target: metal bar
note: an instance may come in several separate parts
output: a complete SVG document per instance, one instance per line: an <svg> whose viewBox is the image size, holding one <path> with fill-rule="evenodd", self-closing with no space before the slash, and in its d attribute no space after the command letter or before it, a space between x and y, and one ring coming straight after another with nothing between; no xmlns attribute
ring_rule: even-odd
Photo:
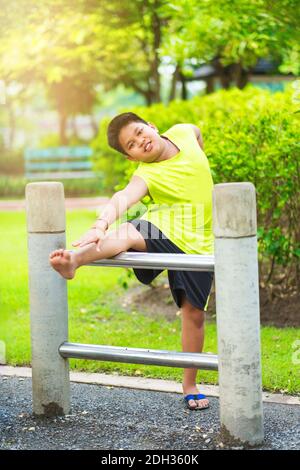
<svg viewBox="0 0 300 470"><path fill-rule="evenodd" d="M25 150L25 158L28 159L53 158L84 157L89 157L93 155L93 150L89 147L85 146L77 147L71 147L65 146L63 147L54 147L39 149L31 149L29 148Z"/></svg>
<svg viewBox="0 0 300 470"><path fill-rule="evenodd" d="M53 170L57 171L72 170L86 170L84 169L91 170L92 168L92 161L73 161L63 162L59 162L33 162L35 163L30 162L26 163L25 166L26 171L49 171Z"/></svg>
<svg viewBox="0 0 300 470"><path fill-rule="evenodd" d="M98 260L88 264L88 266L99 266L122 267L126 267L146 269L165 269L189 271L203 271L214 272L214 267L215 261L213 255L199 255L181 254L161 253L125 252L114 257L107 259Z"/></svg>
<svg viewBox="0 0 300 470"><path fill-rule="evenodd" d="M40 172L36 173L34 172L30 173L26 173L25 176L28 179L32 180L34 179L43 180L52 179L50 180L57 179L74 179L91 178L95 178L99 175L98 174L91 171L76 171L72 172Z"/></svg>
<svg viewBox="0 0 300 470"><path fill-rule="evenodd" d="M186 353L173 351L132 348L118 347L102 345L83 344L64 342L59 348L60 355L65 358L73 358L97 360L117 362L128 363L154 365L185 368L197 368L207 370L218 370L218 355L199 353Z"/></svg>
<svg viewBox="0 0 300 470"><path fill-rule="evenodd" d="M44 161L47 160L61 161L62 159L65 160L80 160L78 159L86 160L90 158L90 153L89 155L73 154L67 155L69 154L57 155L50 153L52 152L48 152L44 154L33 154L33 155L25 153L25 162L28 162L40 160Z"/></svg>

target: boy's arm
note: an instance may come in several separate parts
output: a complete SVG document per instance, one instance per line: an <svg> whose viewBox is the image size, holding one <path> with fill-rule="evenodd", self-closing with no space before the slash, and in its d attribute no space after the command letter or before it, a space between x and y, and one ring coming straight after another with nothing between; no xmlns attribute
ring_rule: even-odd
<svg viewBox="0 0 300 470"><path fill-rule="evenodd" d="M137 176L133 176L127 186L122 190L115 193L101 211L101 216L97 219L92 227L78 240L71 244L75 247L82 247L91 243L97 243L97 249L99 244L109 226L119 218L128 209L148 194L148 188L143 179Z"/></svg>
<svg viewBox="0 0 300 470"><path fill-rule="evenodd" d="M193 125L192 126L194 131L198 142L200 147L201 147L202 150L204 150L204 147L202 135L200 130L197 126Z"/></svg>
<svg viewBox="0 0 300 470"><path fill-rule="evenodd" d="M148 188L144 180L140 177L133 175L128 185L124 189L119 191L115 193L109 201L104 207L101 212L101 216L97 219L96 223L97 227L106 229L114 222L125 212L136 203L145 197L148 193Z"/></svg>

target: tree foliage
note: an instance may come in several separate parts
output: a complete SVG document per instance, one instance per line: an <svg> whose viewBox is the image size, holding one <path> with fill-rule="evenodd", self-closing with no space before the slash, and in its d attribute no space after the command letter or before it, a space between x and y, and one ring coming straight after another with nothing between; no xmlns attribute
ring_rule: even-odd
<svg viewBox="0 0 300 470"><path fill-rule="evenodd" d="M260 57L272 56L280 63L283 72L299 73L299 11L296 0L284 0L272 3L268 0L174 0L170 3L166 0L112 0L105 2L94 0L39 0L13 0L9 2L0 0L0 79L6 83L15 81L22 84L24 88L38 83L42 84L53 107L59 112L61 125L61 141L65 142L65 126L67 117L79 113L90 114L98 97L96 87L99 83L105 91L112 90L121 83L141 94L148 105L160 101L162 97L161 68L162 61L167 59L174 67L174 77L171 93L173 98L179 71L183 74L190 74L189 64L198 65L212 61L221 75L223 86L228 88L232 80L241 89L247 82L247 73Z"/></svg>

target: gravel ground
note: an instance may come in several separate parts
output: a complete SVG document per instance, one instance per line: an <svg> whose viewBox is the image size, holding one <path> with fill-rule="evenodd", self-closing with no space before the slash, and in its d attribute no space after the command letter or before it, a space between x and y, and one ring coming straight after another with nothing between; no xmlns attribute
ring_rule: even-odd
<svg viewBox="0 0 300 470"><path fill-rule="evenodd" d="M229 448L220 441L219 432L219 404L217 398L210 398L210 409L194 412L185 409L181 394L136 390L95 385L71 383L72 408L69 416L55 418L39 418L32 415L31 379L22 379L15 377L0 377L0 449L25 450L67 449L130 450L181 450L224 449ZM259 449L300 449L300 406L264 403L265 443ZM243 447L230 447L237 449Z"/></svg>

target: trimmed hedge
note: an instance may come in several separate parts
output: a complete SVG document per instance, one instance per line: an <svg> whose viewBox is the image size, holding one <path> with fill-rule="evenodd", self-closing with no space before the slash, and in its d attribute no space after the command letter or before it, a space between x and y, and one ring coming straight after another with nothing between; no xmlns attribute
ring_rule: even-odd
<svg viewBox="0 0 300 470"><path fill-rule="evenodd" d="M98 197L104 194L102 179L96 178L92 178L90 179L73 179L59 180L63 182L66 197ZM0 197L10 199L18 198L23 199L25 196L25 187L28 182L24 177L20 177L9 175L0 175Z"/></svg>

